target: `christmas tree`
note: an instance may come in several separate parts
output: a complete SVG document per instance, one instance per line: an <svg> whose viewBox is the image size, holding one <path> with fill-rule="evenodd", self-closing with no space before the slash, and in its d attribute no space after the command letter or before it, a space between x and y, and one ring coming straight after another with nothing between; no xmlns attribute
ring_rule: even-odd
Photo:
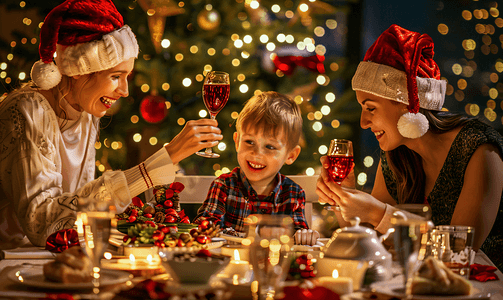
<svg viewBox="0 0 503 300"><path fill-rule="evenodd" d="M290 95L301 106L304 122L301 154L295 163L282 169L285 174L315 174L319 165L319 157L326 153L330 138L348 138L358 143L357 133L360 108L348 83L359 61L360 23L360 1L282 0L278 1L260 0L179 1L171 0L151 0L123 1L115 0L115 4L137 36L140 47L140 53L130 78L129 97L119 100L102 120L99 140L96 144L97 152L97 175L108 169L125 169L137 164L171 140L183 127L188 120L209 117L201 96L202 82L209 69L229 72L231 79L231 90L229 102L216 117L225 139L213 150L222 156L217 159L208 159L193 155L180 163L181 171L187 174L216 175L232 170L237 164L232 135L235 130L234 123L245 102L257 92L272 90ZM3 71L1 77L5 93L27 81L32 64L38 59L38 38L40 23L45 15L58 3L35 3L8 0L2 7L8 13L25 14L22 30L12 29L13 40L1 40L0 51Z"/></svg>

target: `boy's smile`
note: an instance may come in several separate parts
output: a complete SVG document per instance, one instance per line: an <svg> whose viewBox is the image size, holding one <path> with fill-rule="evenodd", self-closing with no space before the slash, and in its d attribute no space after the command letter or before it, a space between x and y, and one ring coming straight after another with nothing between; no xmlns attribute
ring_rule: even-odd
<svg viewBox="0 0 503 300"><path fill-rule="evenodd" d="M290 164L294 162L300 152L300 148L298 145L289 151L286 138L282 130L278 136L274 136L264 133L264 130L255 130L250 126L240 133L234 132L234 139L236 147L238 163L251 185L259 195L266 195L271 192L275 185L275 179L278 172L285 163Z"/></svg>

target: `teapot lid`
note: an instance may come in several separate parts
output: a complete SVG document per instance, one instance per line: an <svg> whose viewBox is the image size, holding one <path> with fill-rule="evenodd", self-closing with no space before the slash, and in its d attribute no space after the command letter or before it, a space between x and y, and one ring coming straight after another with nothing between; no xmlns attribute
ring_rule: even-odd
<svg viewBox="0 0 503 300"><path fill-rule="evenodd" d="M341 228L338 232L339 234L344 233L350 233L357 234L368 235L371 237L377 236L376 232L372 229L364 226L360 226L361 219L358 217L354 217L354 218L350 220L350 222L352 226Z"/></svg>

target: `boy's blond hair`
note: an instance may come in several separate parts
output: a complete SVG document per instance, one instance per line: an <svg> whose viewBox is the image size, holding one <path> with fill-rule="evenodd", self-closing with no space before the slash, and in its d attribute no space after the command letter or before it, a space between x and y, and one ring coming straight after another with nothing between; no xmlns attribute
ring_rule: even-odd
<svg viewBox="0 0 503 300"><path fill-rule="evenodd" d="M237 120L236 125L237 132L241 133L243 129L248 130L263 130L265 134L273 135L277 136L280 132L284 132L287 142L287 146L289 151L299 144L303 123L299 106L294 100L287 96L273 91L268 91L255 95L247 101L244 107L240 113Z"/></svg>

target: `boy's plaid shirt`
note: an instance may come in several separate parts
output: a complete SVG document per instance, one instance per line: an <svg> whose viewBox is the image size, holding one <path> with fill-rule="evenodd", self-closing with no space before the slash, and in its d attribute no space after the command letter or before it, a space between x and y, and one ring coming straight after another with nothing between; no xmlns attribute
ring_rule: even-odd
<svg viewBox="0 0 503 300"><path fill-rule="evenodd" d="M196 217L193 222L198 223L205 219L216 221L220 224L222 229L230 227L234 228L237 232L244 232L245 228L244 219L251 214L281 214L290 215L294 221L295 230L299 229L308 228L304 215L305 203L305 192L300 186L285 176L279 173L277 175L277 184L273 191L267 197L260 199L240 168L236 167L229 173L223 174L213 181L208 192L206 199L203 204L199 209Z"/></svg>

